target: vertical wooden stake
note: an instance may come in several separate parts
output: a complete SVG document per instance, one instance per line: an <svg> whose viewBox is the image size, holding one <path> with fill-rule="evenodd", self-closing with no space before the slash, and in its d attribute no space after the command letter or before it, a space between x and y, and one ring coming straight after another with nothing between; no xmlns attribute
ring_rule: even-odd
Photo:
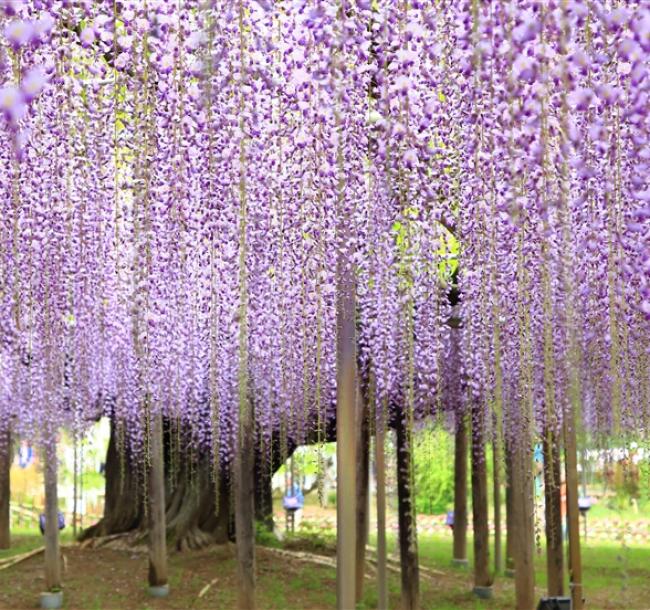
<svg viewBox="0 0 650 610"><path fill-rule="evenodd" d="M398 415L396 424L397 438L397 473L398 495L398 518L402 595L402 610L419 610L419 571L416 526L413 492L411 484L411 466L412 436L406 422Z"/></svg>
<svg viewBox="0 0 650 610"><path fill-rule="evenodd" d="M466 419L464 413L458 413L455 437L454 482L454 513L453 536L453 564L467 566L468 562L467 557L467 456L468 447Z"/></svg>
<svg viewBox="0 0 650 610"><path fill-rule="evenodd" d="M356 482L357 490L356 571L356 601L360 602L363 596L363 591L365 572L365 555L368 538L369 518L369 464L370 442L368 406L364 397L360 396L358 401L360 408L357 424L358 442L357 478Z"/></svg>
<svg viewBox="0 0 650 610"><path fill-rule="evenodd" d="M517 610L533 610L535 606L535 581L533 557L534 549L534 532L533 515L534 511L533 496L532 465L532 453L526 429L521 438L514 441L515 448L512 458L512 495L512 518L513 552L515 567L515 580L516 606Z"/></svg>
<svg viewBox="0 0 650 610"><path fill-rule="evenodd" d="M10 472L13 454L12 447L11 431L8 424L0 423L0 549L10 549Z"/></svg>
<svg viewBox="0 0 650 610"><path fill-rule="evenodd" d="M549 596L564 596L563 556L564 551L563 546L561 508L561 480L558 436L553 428L548 428L544 433L543 443L544 459L545 514L545 523L547 567L547 590Z"/></svg>
<svg viewBox="0 0 650 610"><path fill-rule="evenodd" d="M45 582L47 591L61 588L61 569L59 535L58 518L58 503L57 474L58 468L56 452L56 435L52 434L44 446L44 477L45 499L45 532L44 537L45 549L44 553L45 567Z"/></svg>
<svg viewBox="0 0 650 610"><path fill-rule="evenodd" d="M254 510L254 423L251 406L249 402L247 407L240 412L240 444L235 460L235 523L239 589L238 594L238 606L240 610L255 610L255 543Z"/></svg>
<svg viewBox="0 0 650 610"><path fill-rule="evenodd" d="M474 562L474 592L479 598L492 598L491 586L492 580L489 569L489 545L487 468L485 452L484 413L482 405L476 401L472 401L472 435L471 439L472 451L472 495Z"/></svg>
<svg viewBox="0 0 650 610"><path fill-rule="evenodd" d="M73 536L76 540L77 532L77 525L78 505L77 503L79 494L78 485L78 456L77 433L75 429L74 434L73 476L73 511L72 520Z"/></svg>
<svg viewBox="0 0 650 610"><path fill-rule="evenodd" d="M506 459L504 460L505 464L506 483L505 496L506 520L506 544L505 567L505 575L509 577L514 577L515 572L514 557L514 536L513 513L513 470L511 448L506 444L505 449Z"/></svg>
<svg viewBox="0 0 650 610"><path fill-rule="evenodd" d="M499 439L495 433L493 445L493 490L494 512L494 569L496 574L500 574L503 569L503 554L501 512L501 451Z"/></svg>
<svg viewBox="0 0 650 610"><path fill-rule="evenodd" d="M149 569L148 579L151 593L159 596L167 593L168 575L166 537L165 493L164 472L163 435L162 415L158 412L151 417L150 442L150 466L147 479L148 487Z"/></svg>
<svg viewBox="0 0 650 610"><path fill-rule="evenodd" d="M343 138L339 138L337 154L338 179L337 192L337 214L336 233L338 250L336 272L337 299L336 304L337 328L336 344L337 366L337 405L336 409L337 461L337 610L349 610L355 608L356 578L356 471L357 454L356 441L356 419L358 383L356 337L356 289L350 216L350 211L347 207L345 189L346 181L344 153L342 143ZM337 111L337 131L341 132L343 128Z"/></svg>
<svg viewBox="0 0 650 610"><path fill-rule="evenodd" d="M577 446L575 424L575 410L572 403L565 417L564 425L565 445L565 458L567 497L567 512L569 547L569 570L572 604L572 610L583 610L583 594L580 537L580 516L578 502Z"/></svg>
<svg viewBox="0 0 650 610"><path fill-rule="evenodd" d="M375 445L376 479L377 490L376 494L377 508L377 564L378 610L388 610L387 567L386 528L385 465L385 427L383 415L378 420L376 430Z"/></svg>

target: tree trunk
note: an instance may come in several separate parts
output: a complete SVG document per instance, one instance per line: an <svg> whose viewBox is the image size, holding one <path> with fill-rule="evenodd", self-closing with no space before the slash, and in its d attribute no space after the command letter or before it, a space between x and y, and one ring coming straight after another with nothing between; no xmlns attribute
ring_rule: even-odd
<svg viewBox="0 0 650 610"><path fill-rule="evenodd" d="M57 474L58 470L55 435L51 435L44 445L44 477L45 499L45 521L44 544L45 548L44 555L46 592L61 588L61 568L59 539Z"/></svg>
<svg viewBox="0 0 650 610"><path fill-rule="evenodd" d="M545 431L543 440L544 456L545 515L545 529L547 545L546 552L547 556L547 590L549 596L564 596L564 590L562 520L561 515L561 485L560 460L558 442L558 434L550 428Z"/></svg>
<svg viewBox="0 0 650 610"><path fill-rule="evenodd" d="M492 580L489 569L489 537L488 514L487 469L485 450L484 411L482 405L473 400L472 407L472 493L474 564L474 593L478 596L484 598L491 597L491 588Z"/></svg>
<svg viewBox="0 0 650 610"><path fill-rule="evenodd" d="M363 591L365 571L365 554L368 538L369 516L369 447L370 441L368 411L364 397L360 397L361 410L357 424L358 440L357 481L356 479L357 494L356 553L356 602L360 602L363 596Z"/></svg>
<svg viewBox="0 0 650 610"><path fill-rule="evenodd" d="M515 570L514 559L514 536L513 513L513 468L511 460L512 458L511 448L506 444L505 451L506 455L505 464L506 483L505 496L506 518L506 546L505 569L505 576L514 577Z"/></svg>
<svg viewBox="0 0 650 610"><path fill-rule="evenodd" d="M396 419L397 445L397 474L398 496L398 518L402 595L402 610L417 610L419 606L419 574L416 523L412 493L411 478L411 459L412 443L411 432L402 418L399 415Z"/></svg>
<svg viewBox="0 0 650 610"><path fill-rule="evenodd" d="M377 513L377 562L378 610L388 610L387 567L386 528L385 465L385 425L382 416L377 423L375 442L376 478L377 493L376 491Z"/></svg>
<svg viewBox="0 0 650 610"><path fill-rule="evenodd" d="M161 413L155 413L151 422L150 441L150 466L148 476L148 513L149 581L150 587L158 587L167 585L168 579L165 514L166 512L163 444L163 432L162 417Z"/></svg>
<svg viewBox="0 0 650 610"><path fill-rule="evenodd" d="M211 544L227 542L229 531L229 476L226 468L220 475L218 494L215 489L211 472L212 464L211 459L196 459L187 448L187 441L183 436L180 440L170 429L169 424L165 421L164 432L165 449L164 454L165 470L169 475L170 484L166 486L166 536L168 545L179 550L202 548ZM120 457L117 426L111 421L111 432L105 466L105 495L104 516L99 522L81 532L79 539L84 540L126 532L141 533L144 538L147 529L140 483L141 479L140 466L124 448ZM178 455L173 459L171 446L181 442L181 447L174 450Z"/></svg>
<svg viewBox="0 0 650 610"><path fill-rule="evenodd" d="M11 433L7 424L0 424L0 549L10 549L10 472L13 455Z"/></svg>
<svg viewBox="0 0 650 610"><path fill-rule="evenodd" d="M503 569L503 560L502 553L503 549L502 538L501 509L501 450L500 446L499 435L495 433L493 445L493 490L494 512L494 546L495 550L494 559L494 569L496 574L500 574Z"/></svg>
<svg viewBox="0 0 650 610"><path fill-rule="evenodd" d="M454 483L454 511L453 534L453 560L455 564L466 566L467 562L467 452L467 424L464 414L458 414L455 438Z"/></svg>
<svg viewBox="0 0 650 610"><path fill-rule="evenodd" d="M532 452L526 431L522 431L522 438L515 440L515 450L512 457L513 493L512 501L513 551L515 567L515 582L516 604L517 610L533 610L535 606L535 586L533 557L534 543L532 465Z"/></svg>

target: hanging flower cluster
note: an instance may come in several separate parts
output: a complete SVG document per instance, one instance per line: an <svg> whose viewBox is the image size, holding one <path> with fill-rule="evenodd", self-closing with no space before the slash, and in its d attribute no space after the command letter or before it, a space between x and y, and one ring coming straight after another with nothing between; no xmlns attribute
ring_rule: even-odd
<svg viewBox="0 0 650 610"><path fill-rule="evenodd" d="M374 379L370 399L377 415L416 419L472 401L492 410L508 434L517 434L523 421L559 425L568 402L579 404L585 425L597 432L646 428L650 398L650 204L648 123L650 12L642 1L613 9L604 1L429 2L381 0L213 0L86 2L46 1L5 3L0 48L0 138L0 414L25 434L36 435L44 424L82 426L105 413L123 423L133 448L144 447L150 414L160 412L183 427L196 444L226 461L233 456L242 396L252 405L258 441L268 444L274 432L296 442L322 439L336 396L336 296L338 251L343 248L356 280L358 357L363 384ZM341 219L345 221L345 243L336 238ZM452 311L451 292L460 294L460 304Z"/></svg>

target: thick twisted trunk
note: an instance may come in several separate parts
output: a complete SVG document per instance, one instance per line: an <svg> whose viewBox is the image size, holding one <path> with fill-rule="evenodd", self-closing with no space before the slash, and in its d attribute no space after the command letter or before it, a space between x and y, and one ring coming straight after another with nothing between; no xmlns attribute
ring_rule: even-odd
<svg viewBox="0 0 650 610"><path fill-rule="evenodd" d="M171 437L170 431L167 426L164 434L165 446L165 480L166 484L165 503L166 536L169 547L181 550L202 548L211 544L227 542L229 533L229 478L227 473L220 473L218 494L215 488L209 459L197 458L188 451L176 456L172 464ZM128 453L119 456L117 427L112 423L105 469L105 498L104 517L97 523L81 532L80 540L131 532L146 532L147 524L145 519L143 486L144 478L139 464L130 460Z"/></svg>

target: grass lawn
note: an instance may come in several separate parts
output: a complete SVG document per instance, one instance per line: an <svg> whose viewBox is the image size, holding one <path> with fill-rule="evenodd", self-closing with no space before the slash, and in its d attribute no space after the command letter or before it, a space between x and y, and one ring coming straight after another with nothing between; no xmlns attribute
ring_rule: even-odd
<svg viewBox="0 0 650 610"><path fill-rule="evenodd" d="M194 552L172 553L170 557L170 583L172 594L167 600L151 600L146 593L147 554L116 550L68 548L64 551L67 561L65 588L66 608L101 610L231 609L236 605L236 569L233 547L229 545ZM584 548L584 576L585 592L590 609L650 610L650 547L624 547L616 543L593 542ZM335 572L332 568L277 557L263 547L258 547L258 607L262 610L322 610L335 608L336 593ZM502 577L496 579L494 600L481 602L471 595L471 571L450 567L451 538L447 536L421 536L419 541L421 564L444 572L434 579L422 577L422 610L483 609L503 610L513 607L514 595L513 580ZM42 554L6 570L0 570L0 610L34 608L43 585ZM41 545L42 540L39 533L25 531L14 533L14 549L0 552L0 559ZM358 610L375 609L377 600L373 577L366 578L366 591ZM390 573L389 588L391 609L399 606L399 573ZM544 555L537 556L538 593L544 594ZM211 581L212 585L200 599L199 592ZM316 542L315 553L323 550L322 540ZM394 538L390 543L390 551L394 552ZM309 547L308 539L303 545Z"/></svg>

